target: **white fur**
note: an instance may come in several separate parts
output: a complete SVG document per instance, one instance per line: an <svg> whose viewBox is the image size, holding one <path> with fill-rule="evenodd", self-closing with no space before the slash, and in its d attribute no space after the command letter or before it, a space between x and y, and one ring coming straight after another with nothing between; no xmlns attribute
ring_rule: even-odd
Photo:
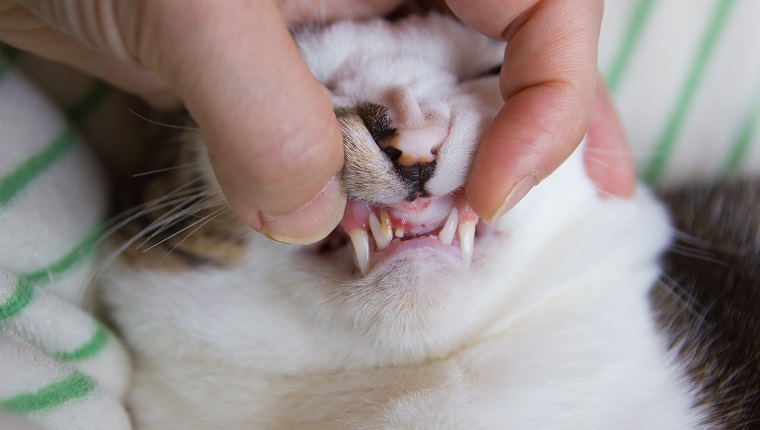
<svg viewBox="0 0 760 430"><path fill-rule="evenodd" d="M232 268L205 268L180 273L136 268L121 262L114 265L104 278L104 296L118 325L134 351L137 377L128 402L138 428L270 428L285 429L388 428L663 429L694 428L698 418L690 408L689 386L682 381L680 370L672 365L652 320L647 294L658 272L657 259L670 234L665 212L643 188L629 201L599 197L576 154L511 212L492 226L492 234L476 240L473 266L467 271L444 256L419 252L358 278L347 251L328 263L305 248L252 236L245 262ZM409 89L419 104L466 125L448 143L458 166L441 168L439 194L462 185L461 164L465 166L482 129L482 116L494 110L483 108L469 120L453 108L465 92L468 106L492 106L499 93L494 78L459 86L457 82L487 69L502 50L451 21L434 17L419 19L394 32L387 23L341 24L326 34L318 31L297 39L316 76L330 88L337 106L351 105L363 93L367 100L383 102L387 92L400 85Z"/></svg>

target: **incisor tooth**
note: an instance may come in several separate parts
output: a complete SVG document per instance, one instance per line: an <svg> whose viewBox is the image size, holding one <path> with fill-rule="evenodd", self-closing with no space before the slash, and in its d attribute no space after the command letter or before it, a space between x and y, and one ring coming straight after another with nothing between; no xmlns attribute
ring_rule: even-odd
<svg viewBox="0 0 760 430"><path fill-rule="evenodd" d="M379 219L374 213L370 212L369 217L369 226L376 243L377 250L381 251L387 247L390 243L391 238L387 238L383 231L382 232L383 228Z"/></svg>
<svg viewBox="0 0 760 430"><path fill-rule="evenodd" d="M453 208L445 224L441 230L438 235L438 239L443 243L447 245L451 245L455 233L457 229L458 221L458 210L455 208Z"/></svg>
<svg viewBox="0 0 760 430"><path fill-rule="evenodd" d="M355 229L349 232L349 236L353 245L356 263L363 277L369 272L369 244L368 235L366 231L362 229Z"/></svg>
<svg viewBox="0 0 760 430"><path fill-rule="evenodd" d="M393 238L393 231L390 219L386 210L382 210L380 217L380 224L382 228L381 230L385 238L390 242Z"/></svg>
<svg viewBox="0 0 760 430"><path fill-rule="evenodd" d="M467 221L461 222L458 227L458 231L462 256L465 268L469 268L472 258L474 245L475 227L475 223Z"/></svg>

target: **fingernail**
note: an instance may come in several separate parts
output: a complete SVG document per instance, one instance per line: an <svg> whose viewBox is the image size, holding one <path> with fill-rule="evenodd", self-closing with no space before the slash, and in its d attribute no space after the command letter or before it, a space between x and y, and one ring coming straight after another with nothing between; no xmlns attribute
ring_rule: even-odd
<svg viewBox="0 0 760 430"><path fill-rule="evenodd" d="M489 224L505 214L527 195L529 191L533 189L539 182L538 178L534 175L528 175L518 182L518 183L509 194L501 206L492 218L483 221L487 224Z"/></svg>
<svg viewBox="0 0 760 430"><path fill-rule="evenodd" d="M262 215L264 224L262 233L274 240L286 243L305 245L316 242L324 238L336 227L343 217L346 204L346 195L338 176L334 176L316 197L299 209L289 214L278 216Z"/></svg>

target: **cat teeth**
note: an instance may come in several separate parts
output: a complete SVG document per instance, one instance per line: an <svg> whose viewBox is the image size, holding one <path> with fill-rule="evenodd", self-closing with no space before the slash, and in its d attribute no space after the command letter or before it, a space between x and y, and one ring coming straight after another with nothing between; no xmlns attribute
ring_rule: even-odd
<svg viewBox="0 0 760 430"><path fill-rule="evenodd" d="M366 276L369 271L369 261L370 257L369 238L366 230L360 229L354 229L349 232L349 236L354 248L356 264L361 272L362 276Z"/></svg>
<svg viewBox="0 0 760 430"><path fill-rule="evenodd" d="M390 217L389 216L386 210L382 210L379 221L382 228L381 230L383 235L389 243L393 239L394 235Z"/></svg>
<svg viewBox="0 0 760 430"><path fill-rule="evenodd" d="M384 209L378 214L369 210L352 222L343 224L353 246L355 263L362 276L366 276L370 270L370 259L372 251L382 251L395 243L400 243L405 234L405 229L400 226L394 230L388 213ZM460 205L451 208L445 221L437 234L430 233L426 236L413 234L414 237L425 237L439 241L443 244L451 246L454 242L455 234L458 234L461 257L465 268L469 268L473 257L476 225L479 219L466 204ZM373 249L370 248L370 234L375 244Z"/></svg>
<svg viewBox="0 0 760 430"><path fill-rule="evenodd" d="M464 221L458 224L458 232L462 257L465 268L469 268L470 264L472 260L474 245L475 231L476 223L469 221Z"/></svg>
<svg viewBox="0 0 760 430"><path fill-rule="evenodd" d="M378 251L381 251L388 247L392 238L392 233L389 237L384 230L384 226L382 225L380 220L374 213L370 212L369 217L369 224L371 232L375 240L376 246Z"/></svg>
<svg viewBox="0 0 760 430"><path fill-rule="evenodd" d="M455 208L453 208L450 213L448 218L444 226L441 230L438 235L438 240L447 245L451 245L458 225L458 210Z"/></svg>

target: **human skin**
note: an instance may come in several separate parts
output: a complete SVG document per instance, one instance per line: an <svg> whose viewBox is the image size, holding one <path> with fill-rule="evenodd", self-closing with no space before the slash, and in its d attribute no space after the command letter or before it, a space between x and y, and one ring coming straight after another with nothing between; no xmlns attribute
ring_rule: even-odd
<svg viewBox="0 0 760 430"><path fill-rule="evenodd" d="M289 35L288 27L310 21L381 16L398 6L402 1L364 0L231 0L219 1L197 0L0 0L0 41L86 71L165 109L185 104L201 128L218 181L231 206L245 223L273 239L291 243L312 243L326 236L341 220L346 201L338 177L344 159L341 138L327 91L313 78ZM603 192L626 197L634 191L633 170L620 124L604 87L597 89L596 52L603 7L603 0L449 0L446 4L436 0L432 6L446 8L475 29L491 37L508 41L500 83L505 104L481 141L466 188L469 203L483 220L492 220L509 210L535 185L557 168L576 148L588 128L587 165L589 173Z"/></svg>

